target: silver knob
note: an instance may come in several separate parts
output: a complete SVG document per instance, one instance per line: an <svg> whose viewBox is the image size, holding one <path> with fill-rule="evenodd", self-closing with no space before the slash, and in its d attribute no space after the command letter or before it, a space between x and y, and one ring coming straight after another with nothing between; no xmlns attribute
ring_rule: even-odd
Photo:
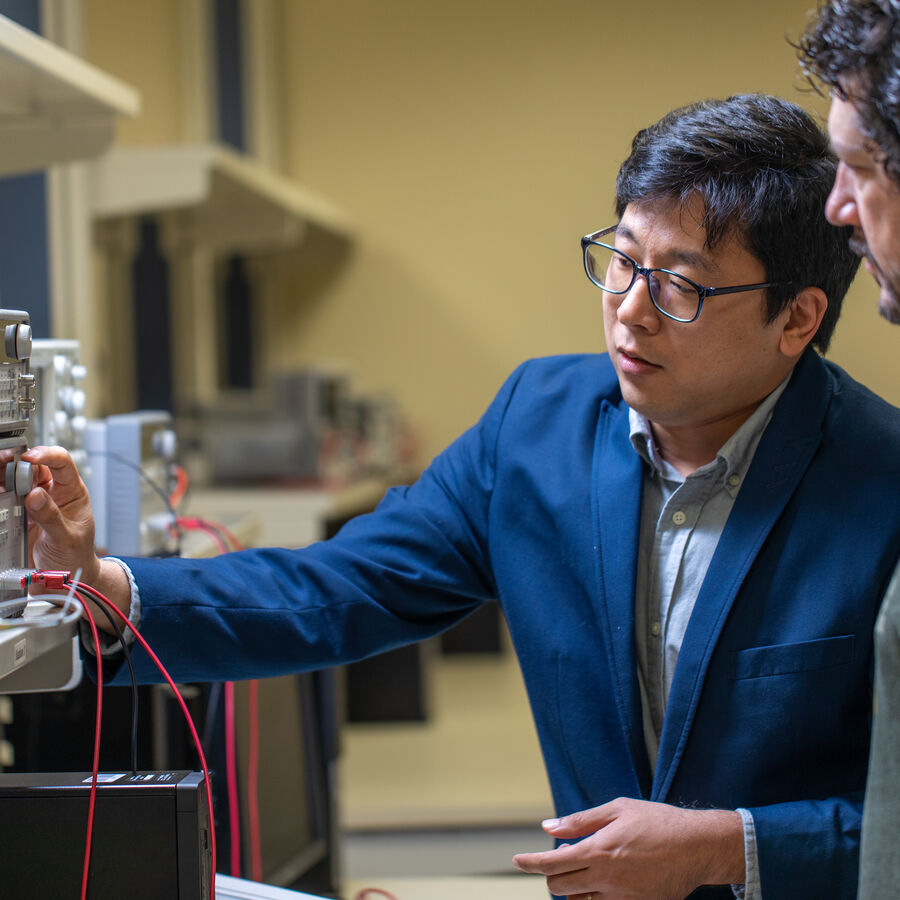
<svg viewBox="0 0 900 900"><path fill-rule="evenodd" d="M31 464L25 461L17 460L7 464L6 471L6 488L7 492L12 492L19 496L25 496L30 492L33 486L33 473Z"/></svg>
<svg viewBox="0 0 900 900"><path fill-rule="evenodd" d="M20 323L7 325L5 329L5 350L8 358L18 360L23 360L31 356L32 348L32 330L29 324Z"/></svg>

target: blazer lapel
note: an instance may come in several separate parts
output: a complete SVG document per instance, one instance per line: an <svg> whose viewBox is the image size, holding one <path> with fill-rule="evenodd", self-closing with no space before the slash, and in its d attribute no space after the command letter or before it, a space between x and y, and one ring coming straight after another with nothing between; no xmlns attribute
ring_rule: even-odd
<svg viewBox="0 0 900 900"><path fill-rule="evenodd" d="M592 476L592 504L594 511L594 548L600 601L597 609L621 724L642 796L649 795L651 775L643 734L641 705L634 648L634 601L642 486L642 462L630 443L628 409L623 402L616 408L605 401L600 410Z"/></svg>
<svg viewBox="0 0 900 900"><path fill-rule="evenodd" d="M809 350L796 366L791 380L775 409L722 534L691 616L675 670L662 731L651 799L663 800L672 784L695 714L712 654L735 598L749 569L804 473L820 441L822 422L830 397L823 363L813 351Z"/></svg>

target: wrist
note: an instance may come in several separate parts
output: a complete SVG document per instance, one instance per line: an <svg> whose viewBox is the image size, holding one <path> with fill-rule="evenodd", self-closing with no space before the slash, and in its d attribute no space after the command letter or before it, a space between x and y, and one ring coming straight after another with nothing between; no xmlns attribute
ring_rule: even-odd
<svg viewBox="0 0 900 900"><path fill-rule="evenodd" d="M100 583L102 579L102 575L103 561L94 554L92 554L84 566L81 572L80 578L83 582L101 590ZM76 574L74 571L71 574L73 578Z"/></svg>
<svg viewBox="0 0 900 900"><path fill-rule="evenodd" d="M746 877L743 821L739 812L724 810L699 811L704 818L704 836L703 843L704 851L703 884L744 884Z"/></svg>
<svg viewBox="0 0 900 900"><path fill-rule="evenodd" d="M89 583L127 616L130 610L131 602L131 588L127 573L120 564L111 559L96 559L96 574L92 580L84 579Z"/></svg>

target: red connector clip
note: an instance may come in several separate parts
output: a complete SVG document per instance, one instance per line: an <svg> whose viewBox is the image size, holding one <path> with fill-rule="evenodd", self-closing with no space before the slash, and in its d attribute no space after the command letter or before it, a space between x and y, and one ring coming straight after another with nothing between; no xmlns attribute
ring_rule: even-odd
<svg viewBox="0 0 900 900"><path fill-rule="evenodd" d="M29 584L40 584L49 590L66 590L70 583L70 573L66 571L50 570L42 570L34 572L22 579L22 587L26 589Z"/></svg>

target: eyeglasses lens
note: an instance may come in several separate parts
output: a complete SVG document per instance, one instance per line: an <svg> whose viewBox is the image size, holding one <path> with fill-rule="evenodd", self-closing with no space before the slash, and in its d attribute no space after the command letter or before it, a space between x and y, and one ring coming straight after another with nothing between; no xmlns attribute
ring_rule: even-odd
<svg viewBox="0 0 900 900"><path fill-rule="evenodd" d="M697 290L690 282L676 274L653 269L647 279L651 296L656 306L663 312L674 318L690 321L696 314L700 299ZM636 269L627 257L611 249L595 244L589 244L585 253L586 269L591 280L605 290L615 293L623 293L631 289Z"/></svg>

